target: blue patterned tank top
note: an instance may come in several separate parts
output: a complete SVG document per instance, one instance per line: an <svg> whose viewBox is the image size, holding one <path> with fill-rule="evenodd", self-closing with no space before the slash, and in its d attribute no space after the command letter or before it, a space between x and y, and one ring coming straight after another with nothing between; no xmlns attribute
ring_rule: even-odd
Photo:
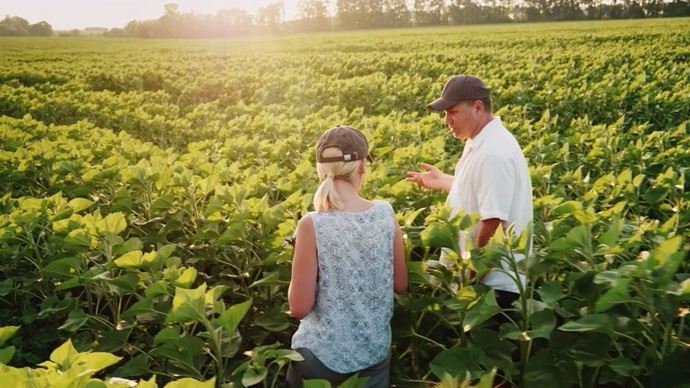
<svg viewBox="0 0 690 388"><path fill-rule="evenodd" d="M337 212L310 213L315 230L318 262L317 291L314 307L310 313L301 320L299 327L292 339L292 348L307 348L327 367L339 373L350 373L364 369L384 360L390 352L391 340L390 320L393 313L393 241L395 217L389 202L377 200L369 209L359 213Z"/></svg>

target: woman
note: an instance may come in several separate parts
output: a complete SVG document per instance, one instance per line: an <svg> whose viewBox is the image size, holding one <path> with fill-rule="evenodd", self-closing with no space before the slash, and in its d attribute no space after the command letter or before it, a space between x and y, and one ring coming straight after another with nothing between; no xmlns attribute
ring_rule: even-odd
<svg viewBox="0 0 690 388"><path fill-rule="evenodd" d="M389 387L391 334L390 321L393 311L393 292L401 293L408 287L402 235L390 204L382 200L372 201L362 198L359 194L367 169L368 143L363 134L352 127L338 126L327 130L319 139L316 150L317 170L321 183L314 197L315 211L300 218L295 235L295 245L288 299L292 316L302 320L292 340L292 347L303 356L304 361L292 363L288 371L288 381L292 387L302 387L302 379L325 379L334 384L339 384L355 373L368 379L367 387Z"/></svg>

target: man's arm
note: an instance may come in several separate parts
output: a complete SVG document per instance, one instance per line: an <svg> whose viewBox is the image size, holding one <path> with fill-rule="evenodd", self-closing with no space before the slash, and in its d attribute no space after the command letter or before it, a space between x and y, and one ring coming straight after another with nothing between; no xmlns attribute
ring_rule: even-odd
<svg viewBox="0 0 690 388"><path fill-rule="evenodd" d="M482 247L486 245L489 241L495 232L498 227L502 225L502 220L498 218L491 218L484 220L480 221L479 227L477 232L476 237L475 243L477 247Z"/></svg>
<svg viewBox="0 0 690 388"><path fill-rule="evenodd" d="M419 164L427 172L417 172L407 171L407 181L415 182L426 188L448 192L449 192L454 178L452 175L446 174L434 166L424 163Z"/></svg>

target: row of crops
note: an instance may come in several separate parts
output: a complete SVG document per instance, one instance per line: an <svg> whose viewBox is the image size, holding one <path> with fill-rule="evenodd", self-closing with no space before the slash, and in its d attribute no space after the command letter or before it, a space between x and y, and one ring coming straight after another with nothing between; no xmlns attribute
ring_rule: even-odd
<svg viewBox="0 0 690 388"><path fill-rule="evenodd" d="M338 123L360 127L370 140L374 158L363 194L391 201L405 234L411 287L396 299L393 333L392 383L397 386L455 385L471 380L483 387L502 380L507 386L681 386L689 381L690 333L689 193L690 137L690 24L687 19L379 31L220 41L181 41L0 39L0 209L0 378L12 386L125 386L130 381L141 381L139 386L282 386L288 363L297 358L288 345L298 322L286 314L292 250L287 242L300 216L308 211L317 182L313 146L321 131ZM496 237L489 247L439 263L440 247L457 248L454 235L473 224L470 214L448 221L444 195L423 190L404 181L404 173L427 161L450 173L463 145L449 136L439 116L423 111L449 76L458 73L478 74L492 88L497 114L516 136L528 160L534 191L533 254L522 267L528 278L523 296L506 318L496 304L493 291L464 276L468 267L482 272L528 247L527 240Z"/></svg>

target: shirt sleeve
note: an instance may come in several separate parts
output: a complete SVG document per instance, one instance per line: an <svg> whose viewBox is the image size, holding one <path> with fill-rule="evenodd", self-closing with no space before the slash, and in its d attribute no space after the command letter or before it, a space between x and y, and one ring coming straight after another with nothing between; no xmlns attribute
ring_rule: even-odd
<svg viewBox="0 0 690 388"><path fill-rule="evenodd" d="M478 161L476 181L479 214L481 220L497 218L503 221L508 221L514 195L516 188L516 174L508 156L491 155L487 155Z"/></svg>

